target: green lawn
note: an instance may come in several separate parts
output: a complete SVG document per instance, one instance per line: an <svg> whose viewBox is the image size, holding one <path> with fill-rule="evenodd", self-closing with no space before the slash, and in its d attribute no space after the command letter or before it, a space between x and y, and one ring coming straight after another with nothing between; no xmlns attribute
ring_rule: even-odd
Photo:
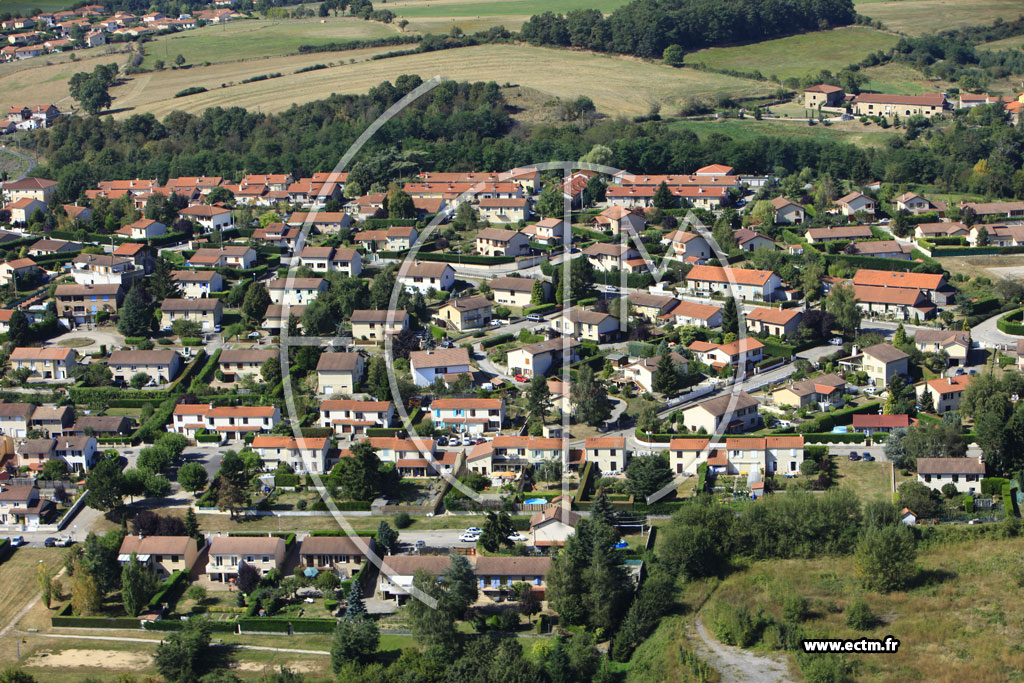
<svg viewBox="0 0 1024 683"><path fill-rule="evenodd" d="M25 16L34 10L40 10L46 12L54 12L66 9L73 5L69 0L3 0L0 4L0 13L9 13L13 16Z"/></svg>
<svg viewBox="0 0 1024 683"><path fill-rule="evenodd" d="M750 45L704 49L685 56L688 64L704 64L710 68L749 73L759 71L763 76L779 81L788 78L816 74L824 68L835 72L878 50L886 50L894 46L898 40L896 36L860 26L797 35Z"/></svg>
<svg viewBox="0 0 1024 683"><path fill-rule="evenodd" d="M1016 49L1024 48L1024 36L1013 36L1013 37L981 44L977 46L977 49L999 50Z"/></svg>
<svg viewBox="0 0 1024 683"><path fill-rule="evenodd" d="M694 120L675 121L669 126L681 130L691 130L701 137L714 133L720 133L740 141L749 141L757 138L774 136L799 138L823 141L840 141L867 147L879 147L895 134L885 131L874 125L865 126L855 121L827 126L821 125L809 126L806 122L792 121L758 121L751 118L746 119Z"/></svg>
<svg viewBox="0 0 1024 683"><path fill-rule="evenodd" d="M864 503L870 500L892 500L891 487L891 464L884 462L851 462L844 456L838 456L834 458L837 465L840 488L850 488ZM849 451L855 450L851 444Z"/></svg>
<svg viewBox="0 0 1024 683"><path fill-rule="evenodd" d="M219 26L213 25L160 37L146 44L147 55L143 63L145 68L152 68L156 60L163 60L169 67L178 53L185 57L187 64L217 63L295 54L300 45L370 39L396 35L396 28L378 22L364 21L350 16L324 19L290 20L245 20ZM267 60L267 74L278 71L273 60ZM338 56L333 53L324 55L324 63Z"/></svg>

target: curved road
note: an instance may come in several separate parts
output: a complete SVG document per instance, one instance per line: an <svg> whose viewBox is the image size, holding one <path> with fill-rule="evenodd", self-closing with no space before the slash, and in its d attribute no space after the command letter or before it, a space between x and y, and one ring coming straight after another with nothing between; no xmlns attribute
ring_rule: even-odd
<svg viewBox="0 0 1024 683"><path fill-rule="evenodd" d="M24 172L16 178L9 179L8 182L18 181L24 178L34 169L37 164L35 159L9 148L6 145L0 146L3 151L19 158L27 162L28 166Z"/></svg>

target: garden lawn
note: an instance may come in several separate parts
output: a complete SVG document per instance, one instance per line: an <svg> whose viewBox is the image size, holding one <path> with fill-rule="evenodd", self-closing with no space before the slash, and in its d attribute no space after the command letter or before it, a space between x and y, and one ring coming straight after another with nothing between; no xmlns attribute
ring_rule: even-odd
<svg viewBox="0 0 1024 683"><path fill-rule="evenodd" d="M859 461L851 462L843 455L837 455L832 458L837 465L838 475L838 485L842 488L849 488L865 503L871 500L892 500L891 477L891 463L878 461L870 462ZM851 445L850 451L856 446Z"/></svg>

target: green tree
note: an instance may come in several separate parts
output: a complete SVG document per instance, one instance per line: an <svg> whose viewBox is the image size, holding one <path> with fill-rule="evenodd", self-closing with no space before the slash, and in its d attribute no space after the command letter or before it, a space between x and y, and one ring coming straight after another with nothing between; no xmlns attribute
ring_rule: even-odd
<svg viewBox="0 0 1024 683"><path fill-rule="evenodd" d="M149 600L157 590L157 580L155 574L140 562L134 552L122 569L121 582L121 591L122 601L126 612L131 616L138 616L146 606Z"/></svg>
<svg viewBox="0 0 1024 683"><path fill-rule="evenodd" d="M645 498L669 484L674 479L668 458L660 455L636 456L632 457L626 470L626 480L627 490L638 498Z"/></svg>
<svg viewBox="0 0 1024 683"><path fill-rule="evenodd" d="M372 500L381 490L380 470L381 462L374 447L370 444L370 440L362 440L353 444L350 448L351 456L341 459L332 472L332 478L336 478L341 486L345 496L353 500L366 501Z"/></svg>
<svg viewBox="0 0 1024 683"><path fill-rule="evenodd" d="M701 496L694 503L682 507L673 515L671 523L666 528L657 552L658 559L672 576L680 574L688 578L699 578L720 575L727 567L732 553L733 529L737 522L732 511L712 503L708 496Z"/></svg>
<svg viewBox="0 0 1024 683"><path fill-rule="evenodd" d="M275 355L263 362L260 368L260 375L264 382L270 387L276 386L282 379L281 363L279 357Z"/></svg>
<svg viewBox="0 0 1024 683"><path fill-rule="evenodd" d="M382 520L378 528L376 539L376 543L383 549L385 554L395 554L399 548L399 533L389 525L387 521Z"/></svg>
<svg viewBox="0 0 1024 683"><path fill-rule="evenodd" d="M570 398L577 418L588 425L595 426L602 423L611 415L612 405L603 386L595 379L593 371L589 364L585 364L579 370L576 381L571 386L571 393Z"/></svg>
<svg viewBox="0 0 1024 683"><path fill-rule="evenodd" d="M412 197L396 184L392 184L387 195L388 201L388 216L392 219L405 219L416 218L417 212Z"/></svg>
<svg viewBox="0 0 1024 683"><path fill-rule="evenodd" d="M681 67L684 62L685 52L683 47L677 44L667 46L663 51L662 56L663 61L667 64L674 67Z"/></svg>
<svg viewBox="0 0 1024 683"><path fill-rule="evenodd" d="M655 207L663 210L674 208L678 205L676 198L668 187L666 182L662 181L657 188L653 197L652 202Z"/></svg>
<svg viewBox="0 0 1024 683"><path fill-rule="evenodd" d="M185 57L181 54L178 54L174 59L174 61L175 65L180 67L180 66L184 65L186 61Z"/></svg>
<svg viewBox="0 0 1024 683"><path fill-rule="evenodd" d="M544 186L536 203L534 209L535 213L546 218L562 218L565 213L565 202L561 184L560 182L549 182Z"/></svg>
<svg viewBox="0 0 1024 683"><path fill-rule="evenodd" d="M45 562L40 561L36 568L36 582L40 592L42 602L48 610L51 606L51 599L54 593L54 583L49 568Z"/></svg>
<svg viewBox="0 0 1024 683"><path fill-rule="evenodd" d="M146 289L141 283L137 283L129 291L125 298L119 315L118 330L123 336L140 337L150 337L154 326L154 319L152 302Z"/></svg>
<svg viewBox="0 0 1024 683"><path fill-rule="evenodd" d="M601 522L613 529L615 529L616 515L612 506L606 495L604 488L601 488L597 493L592 502L591 507L591 518Z"/></svg>
<svg viewBox="0 0 1024 683"><path fill-rule="evenodd" d="M15 347L27 346L32 340L32 334L29 322L24 312L17 308L12 311L9 323L9 328L8 335L10 340Z"/></svg>
<svg viewBox="0 0 1024 683"><path fill-rule="evenodd" d="M738 335L739 327L739 320L736 302L731 295L725 301L721 312L722 320L722 331L726 334L732 333Z"/></svg>
<svg viewBox="0 0 1024 683"><path fill-rule="evenodd" d="M531 292L531 305L541 305L548 302L546 300L547 298L545 292L544 282L538 279L534 281Z"/></svg>
<svg viewBox="0 0 1024 683"><path fill-rule="evenodd" d="M845 285L833 286L825 301L825 310L834 316L836 322L845 334L854 334L860 329L862 314L857 304L852 287Z"/></svg>
<svg viewBox="0 0 1024 683"><path fill-rule="evenodd" d="M244 321L252 328L256 328L261 324L265 317L266 311L271 303L271 299L268 290L264 285L257 283L253 283L248 288L241 307L241 311Z"/></svg>
<svg viewBox="0 0 1024 683"><path fill-rule="evenodd" d="M455 621L458 616L445 588L437 581L435 576L423 569L418 569L414 575L412 585L414 590L413 595L407 606L407 617L413 637L420 643L430 646L451 647L457 640ZM436 603L436 608L418 597L425 597Z"/></svg>
<svg viewBox="0 0 1024 683"><path fill-rule="evenodd" d="M825 266L816 251L810 250L805 254L804 264L800 272L800 286L806 297L809 301L818 299L821 291L822 279L826 274ZM814 257L807 256L813 253Z"/></svg>
<svg viewBox="0 0 1024 683"><path fill-rule="evenodd" d="M194 494L206 488L208 481L208 476L206 470L201 463L195 462L189 462L181 466L178 471L178 481L184 490L194 493Z"/></svg>
<svg viewBox="0 0 1024 683"><path fill-rule="evenodd" d="M95 579L86 567L85 568L80 561L75 563L71 579L71 600L72 612L77 616L91 616L99 614L102 608L102 601L103 595Z"/></svg>
<svg viewBox="0 0 1024 683"><path fill-rule="evenodd" d="M186 535L194 539L200 540L202 539L202 535L198 519L194 510L190 505L186 511L184 522L184 530Z"/></svg>
<svg viewBox="0 0 1024 683"><path fill-rule="evenodd" d="M181 630L170 633L158 646L155 655L155 664L158 671L167 681L174 683L190 683L198 680L203 663L207 659L210 642L210 627L207 620L193 618L184 622Z"/></svg>
<svg viewBox="0 0 1024 683"><path fill-rule="evenodd" d="M85 503L90 507L104 512L120 508L123 504L124 490L124 480L121 468L117 458L102 458L89 472L86 479L86 487L88 491Z"/></svg>
<svg viewBox="0 0 1024 683"><path fill-rule="evenodd" d="M100 111L109 108L113 101L108 91L117 73L117 64L98 65L92 72L77 72L69 80L69 92L72 98L76 100L86 112L93 116L98 115Z"/></svg>
<svg viewBox="0 0 1024 683"><path fill-rule="evenodd" d="M668 396L673 396L677 394L681 388L681 379L672 360L671 354L666 352L661 355L655 370L652 381L652 388L654 392Z"/></svg>
<svg viewBox="0 0 1024 683"><path fill-rule="evenodd" d="M513 547L513 543L508 537L516 532L508 513L490 511L487 515L480 538L480 544L489 552L497 552L501 546L509 548Z"/></svg>
<svg viewBox="0 0 1024 683"><path fill-rule="evenodd" d="M461 615L477 600L479 593L477 584L478 580L474 572L473 566L464 555L452 555L449 565L441 575L441 582L447 594L453 610L456 614Z"/></svg>
<svg viewBox="0 0 1024 683"><path fill-rule="evenodd" d="M880 592L888 592L905 588L917 573L915 543L912 532L903 523L879 528L868 528L863 531L854 556L856 567L865 587Z"/></svg>
<svg viewBox="0 0 1024 683"><path fill-rule="evenodd" d="M901 347L907 344L909 340L902 322L900 322L895 330L892 341L893 346Z"/></svg>
<svg viewBox="0 0 1024 683"><path fill-rule="evenodd" d="M129 385L132 388L137 390L143 388L150 380L150 376L144 372L138 372L131 377L129 381Z"/></svg>
<svg viewBox="0 0 1024 683"><path fill-rule="evenodd" d="M545 377L541 375L536 375L531 380L527 395L527 412L533 417L543 421L545 415L550 401L550 391L547 385L547 381Z"/></svg>

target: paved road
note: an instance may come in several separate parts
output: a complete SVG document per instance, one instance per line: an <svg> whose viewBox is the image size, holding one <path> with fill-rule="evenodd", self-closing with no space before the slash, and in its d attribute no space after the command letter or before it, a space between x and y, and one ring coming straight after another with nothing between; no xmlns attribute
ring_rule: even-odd
<svg viewBox="0 0 1024 683"><path fill-rule="evenodd" d="M1003 333L997 327L997 322L1001 314L989 318L975 326L971 331L972 340L980 346L984 348L1014 349L1020 337Z"/></svg>
<svg viewBox="0 0 1024 683"><path fill-rule="evenodd" d="M35 159L9 148L5 145L0 145L0 149L27 162L27 166L25 171L21 173L18 177L9 179L8 182L18 181L24 178L34 169L37 164Z"/></svg>

